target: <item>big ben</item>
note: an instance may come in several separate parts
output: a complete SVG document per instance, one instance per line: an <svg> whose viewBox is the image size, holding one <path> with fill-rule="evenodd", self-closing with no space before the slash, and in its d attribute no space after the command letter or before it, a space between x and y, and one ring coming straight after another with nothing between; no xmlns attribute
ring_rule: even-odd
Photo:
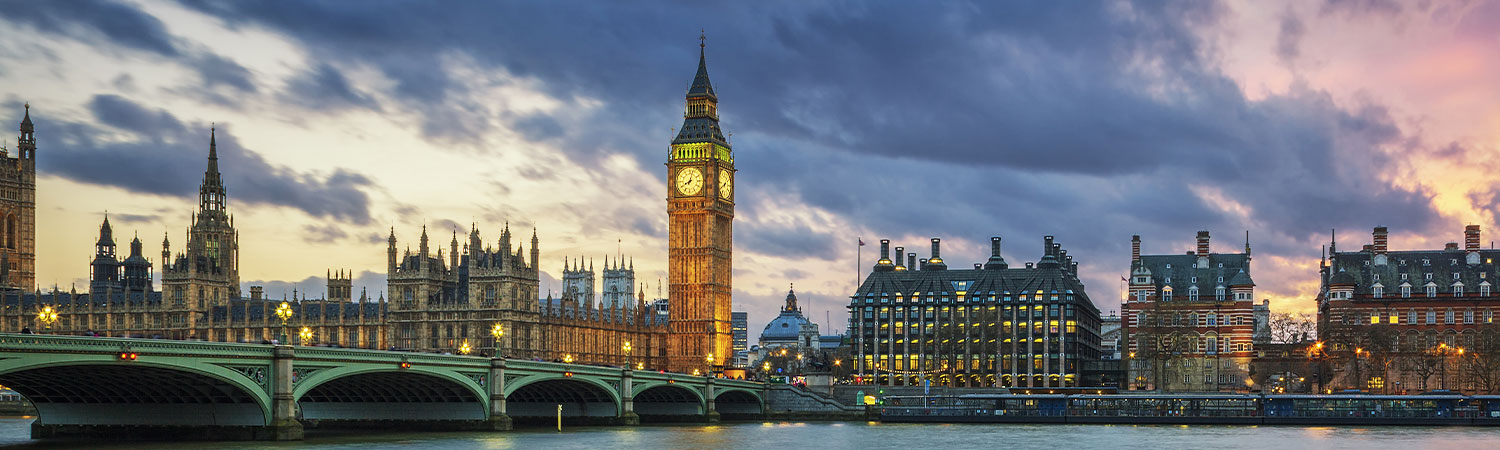
<svg viewBox="0 0 1500 450"><path fill-rule="evenodd" d="M687 93L682 128L673 141L667 163L667 206L669 217L669 370L686 373L702 370L707 373L731 360L732 224L734 212L734 161L731 148L720 127L717 111L717 97L709 80L704 53L704 45L700 36L700 56L697 72Z"/></svg>

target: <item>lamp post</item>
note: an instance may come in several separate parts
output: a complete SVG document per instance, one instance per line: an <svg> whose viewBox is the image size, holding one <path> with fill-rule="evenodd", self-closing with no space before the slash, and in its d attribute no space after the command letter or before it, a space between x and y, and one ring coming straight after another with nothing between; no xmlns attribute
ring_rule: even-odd
<svg viewBox="0 0 1500 450"><path fill-rule="evenodd" d="M463 355L468 355L472 350L469 340L466 338L462 340L460 345L458 349L459 353Z"/></svg>
<svg viewBox="0 0 1500 450"><path fill-rule="evenodd" d="M57 312L52 306L48 305L43 307L37 314L38 321L39 321L44 329L49 329L53 324L57 322L59 317Z"/></svg>
<svg viewBox="0 0 1500 450"><path fill-rule="evenodd" d="M493 326L490 331L493 339L493 345L496 358L497 357L503 357L501 350L501 340L504 335L504 329L502 324L497 322Z"/></svg>
<svg viewBox="0 0 1500 450"><path fill-rule="evenodd" d="M1314 393L1322 392L1324 384L1323 379L1323 373L1322 362L1327 356L1323 349L1325 344L1321 341L1316 341L1313 346L1308 349L1308 359L1317 365L1314 369L1315 375L1315 381L1316 387Z"/></svg>
<svg viewBox="0 0 1500 450"><path fill-rule="evenodd" d="M275 309L275 314L281 321L282 329L278 341L283 344L287 343L286 329L288 320L292 317L293 311L289 303L284 301Z"/></svg>
<svg viewBox="0 0 1500 450"><path fill-rule="evenodd" d="M627 369L632 367L632 363L631 354L632 347L631 342L627 340L623 342L622 349L625 355L626 359L626 365Z"/></svg>
<svg viewBox="0 0 1500 450"><path fill-rule="evenodd" d="M1451 347L1444 343L1440 343L1436 350L1440 359L1440 389L1446 390L1446 361L1450 355L1462 356L1466 350L1461 347Z"/></svg>
<svg viewBox="0 0 1500 450"><path fill-rule="evenodd" d="M309 327L303 326L299 332L300 344L305 346L310 345L309 342L313 339L314 335L313 330Z"/></svg>
<svg viewBox="0 0 1500 450"><path fill-rule="evenodd" d="M714 376L714 366L715 358L713 353L709 353L705 356L706 366L706 373L705 375L710 377Z"/></svg>

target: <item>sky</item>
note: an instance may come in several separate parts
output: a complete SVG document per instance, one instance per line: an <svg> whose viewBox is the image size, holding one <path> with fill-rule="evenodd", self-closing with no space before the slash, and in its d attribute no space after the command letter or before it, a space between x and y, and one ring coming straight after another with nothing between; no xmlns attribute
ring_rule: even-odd
<svg viewBox="0 0 1500 450"><path fill-rule="evenodd" d="M542 292L558 287L564 259L627 255L652 298L666 267L665 159L696 64L700 32L737 163L733 302L749 314L753 340L794 284L805 313L827 332L845 329L844 305L886 238L925 257L930 237L943 237L944 258L957 268L987 258L989 236L1001 236L1011 264L1040 259L1042 236L1053 235L1077 259L1091 299L1106 313L1119 309L1121 275L1128 271L1130 236L1140 234L1147 255L1193 250L1196 230L1211 231L1213 251L1238 252L1249 234L1257 293L1277 311L1312 312L1321 250L1334 236L1345 250L1369 243L1372 226L1391 227L1391 249L1429 249L1460 240L1464 224L1479 224L1492 242L1500 198L1500 0L933 2L773 1L769 2L47 1L0 0L0 122L18 123L29 101L38 139L38 284L84 287L99 224L107 212L122 246L138 234L155 262L164 236L181 249L205 166L210 127L216 127L221 165L240 236L242 281L277 297L295 288L321 297L326 270L349 270L373 297L384 290L385 236L394 228L399 247L414 246L424 224L438 244L476 224L486 242L498 242L500 228L541 237Z"/></svg>

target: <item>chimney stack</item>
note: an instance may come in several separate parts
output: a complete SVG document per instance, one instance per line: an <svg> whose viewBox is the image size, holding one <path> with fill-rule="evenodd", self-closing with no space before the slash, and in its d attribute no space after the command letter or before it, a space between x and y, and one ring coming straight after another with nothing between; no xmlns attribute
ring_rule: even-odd
<svg viewBox="0 0 1500 450"><path fill-rule="evenodd" d="M920 269L917 262L916 253L912 252L907 254L907 266L909 270L916 270Z"/></svg>
<svg viewBox="0 0 1500 450"><path fill-rule="evenodd" d="M880 239L880 259L879 264L890 264L890 243L889 239Z"/></svg>
<svg viewBox="0 0 1500 450"><path fill-rule="evenodd" d="M1476 251L1480 249L1481 236L1480 229L1480 225L1467 225L1465 229L1465 251Z"/></svg>
<svg viewBox="0 0 1500 450"><path fill-rule="evenodd" d="M1373 242L1372 251L1377 255L1384 255L1387 251L1387 241L1388 231L1386 227L1382 226L1374 227L1373 234Z"/></svg>
<svg viewBox="0 0 1500 450"><path fill-rule="evenodd" d="M927 263L928 263L928 259L920 259L918 265L918 270L925 270Z"/></svg>
<svg viewBox="0 0 1500 450"><path fill-rule="evenodd" d="M1140 254L1141 240L1139 235L1133 235L1131 242L1131 259L1132 263L1140 261Z"/></svg>
<svg viewBox="0 0 1500 450"><path fill-rule="evenodd" d="M1044 256L1053 256L1054 242L1054 236L1048 235L1044 237Z"/></svg>
<svg viewBox="0 0 1500 450"><path fill-rule="evenodd" d="M1455 242L1449 242L1445 244L1444 250L1447 251L1454 251L1458 250L1458 244Z"/></svg>
<svg viewBox="0 0 1500 450"><path fill-rule="evenodd" d="M1196 255L1200 257L1207 256L1210 252L1210 235L1208 231L1199 231L1197 234L1197 248Z"/></svg>
<svg viewBox="0 0 1500 450"><path fill-rule="evenodd" d="M999 257L1001 254L1001 237L991 237L991 258ZM1475 242L1477 243L1477 232L1476 234Z"/></svg>
<svg viewBox="0 0 1500 450"><path fill-rule="evenodd" d="M941 261L940 252L940 238L935 237L931 239L931 255L928 261Z"/></svg>
<svg viewBox="0 0 1500 450"><path fill-rule="evenodd" d="M904 254L904 248L899 246L894 249L895 257L894 264L899 267L907 267L909 266L903 265L902 258Z"/></svg>

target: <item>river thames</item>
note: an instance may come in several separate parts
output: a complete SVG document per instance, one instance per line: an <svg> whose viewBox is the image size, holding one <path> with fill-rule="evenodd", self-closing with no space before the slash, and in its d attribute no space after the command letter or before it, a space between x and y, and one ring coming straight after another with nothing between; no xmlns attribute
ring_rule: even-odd
<svg viewBox="0 0 1500 450"><path fill-rule="evenodd" d="M172 442L34 441L28 438L30 419L0 418L0 447L16 448L195 449L210 447L218 449L320 448L401 449L410 450L472 448L495 449L749 449L869 449L892 448L946 450L987 447L1002 448L1178 449L1191 448L1237 449L1479 449L1500 447L1500 428L1462 427L1359 427L1091 425L1028 425L1022 424L960 425L798 422L733 423L713 426L689 425L622 427L577 427L560 433L546 429L527 429L502 433L310 433L308 440L297 442Z"/></svg>

